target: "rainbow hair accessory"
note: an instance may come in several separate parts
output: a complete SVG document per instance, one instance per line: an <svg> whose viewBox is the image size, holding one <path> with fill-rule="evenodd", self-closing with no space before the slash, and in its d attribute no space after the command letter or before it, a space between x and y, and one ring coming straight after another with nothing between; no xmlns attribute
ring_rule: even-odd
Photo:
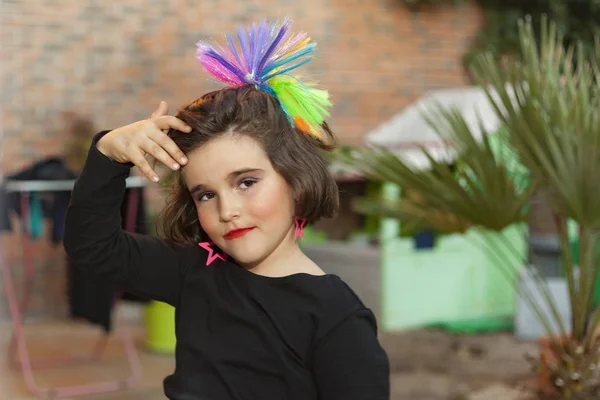
<svg viewBox="0 0 600 400"><path fill-rule="evenodd" d="M323 138L321 125L329 114L328 109L331 105L327 90L317 89L315 83L304 83L298 78L287 73L309 62L316 45L305 32L290 33L291 22L287 18L281 23L267 24L266 20L254 24L246 30L238 27L237 32L238 45L236 45L233 34L226 34L227 46L210 45L202 41L197 43L197 58L206 71L221 81L233 86L252 84L258 89L271 95L278 99L292 126L319 139Z"/></svg>

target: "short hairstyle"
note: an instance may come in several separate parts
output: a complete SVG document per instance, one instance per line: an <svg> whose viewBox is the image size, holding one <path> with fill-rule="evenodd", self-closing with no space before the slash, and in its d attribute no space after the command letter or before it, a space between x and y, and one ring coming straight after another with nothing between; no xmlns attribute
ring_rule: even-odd
<svg viewBox="0 0 600 400"><path fill-rule="evenodd" d="M308 224L314 223L320 219L334 217L339 208L338 187L328 168L322 151L334 149L335 139L327 124L323 123L322 127L325 137L320 139L292 127L278 100L274 97L257 89L251 84L237 87L230 87L208 93L184 107L176 116L192 128L191 133L184 133L171 129L168 134L181 150L187 154L196 148L224 134L231 133L250 136L263 148L274 168L292 188L296 202L295 212L297 216L306 219ZM177 243L197 243L208 239L198 220L195 203L186 186L180 172L176 172L176 178L168 197L166 205L159 216L157 223L157 233L162 237Z"/></svg>

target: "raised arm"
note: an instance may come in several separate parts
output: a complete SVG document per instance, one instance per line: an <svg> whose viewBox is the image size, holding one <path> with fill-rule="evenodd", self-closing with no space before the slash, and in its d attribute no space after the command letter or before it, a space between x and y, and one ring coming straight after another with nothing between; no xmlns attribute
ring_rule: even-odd
<svg viewBox="0 0 600 400"><path fill-rule="evenodd" d="M101 152L97 145L109 132L101 132L95 136L84 167L74 186L66 218L64 244L67 254L76 266L117 282L129 291L174 305L178 300L183 276L189 267L202 263L203 252L195 246L181 246L150 236L128 233L121 229L121 207L126 187L126 180L133 164L126 159L116 160Z"/></svg>

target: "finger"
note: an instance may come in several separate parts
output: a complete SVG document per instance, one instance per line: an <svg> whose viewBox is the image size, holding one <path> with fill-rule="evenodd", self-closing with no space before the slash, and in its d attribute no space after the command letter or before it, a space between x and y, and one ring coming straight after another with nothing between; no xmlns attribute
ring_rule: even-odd
<svg viewBox="0 0 600 400"><path fill-rule="evenodd" d="M175 143L170 137L161 131L156 131L150 132L149 137L159 145L175 160L182 165L187 163L187 158L183 152Z"/></svg>
<svg viewBox="0 0 600 400"><path fill-rule="evenodd" d="M180 164L168 154L166 150L162 148L159 144L154 141L150 139L146 139L142 145L140 146L142 150L149 154L169 168L173 170L177 170L180 168Z"/></svg>
<svg viewBox="0 0 600 400"><path fill-rule="evenodd" d="M161 101L158 106L156 110L151 114L151 118L157 118L163 116L168 115L168 105L165 101Z"/></svg>
<svg viewBox="0 0 600 400"><path fill-rule="evenodd" d="M182 132L190 132L191 128L186 123L179 119L173 116L163 116L156 119L155 122L156 126L161 130L167 130L172 128L178 130Z"/></svg>
<svg viewBox="0 0 600 400"><path fill-rule="evenodd" d="M144 175L149 179L154 182L158 182L159 180L158 174L154 171L144 156L141 152L136 156L132 158L133 164L137 166Z"/></svg>

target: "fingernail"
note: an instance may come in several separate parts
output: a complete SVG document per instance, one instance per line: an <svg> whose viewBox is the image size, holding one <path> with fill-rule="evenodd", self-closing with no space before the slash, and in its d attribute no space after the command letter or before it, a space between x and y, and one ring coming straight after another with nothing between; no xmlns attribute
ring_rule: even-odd
<svg viewBox="0 0 600 400"><path fill-rule="evenodd" d="M173 169L177 169L181 166L179 164L175 163L172 165Z"/></svg>
<svg viewBox="0 0 600 400"><path fill-rule="evenodd" d="M155 182L158 182L159 181L159 177L157 176L155 176L151 179Z"/></svg>
<svg viewBox="0 0 600 400"><path fill-rule="evenodd" d="M189 132L193 129L191 127L187 126L185 130L188 132Z"/></svg>
<svg viewBox="0 0 600 400"><path fill-rule="evenodd" d="M180 160L183 164L187 163L187 159L186 157L182 157Z"/></svg>

